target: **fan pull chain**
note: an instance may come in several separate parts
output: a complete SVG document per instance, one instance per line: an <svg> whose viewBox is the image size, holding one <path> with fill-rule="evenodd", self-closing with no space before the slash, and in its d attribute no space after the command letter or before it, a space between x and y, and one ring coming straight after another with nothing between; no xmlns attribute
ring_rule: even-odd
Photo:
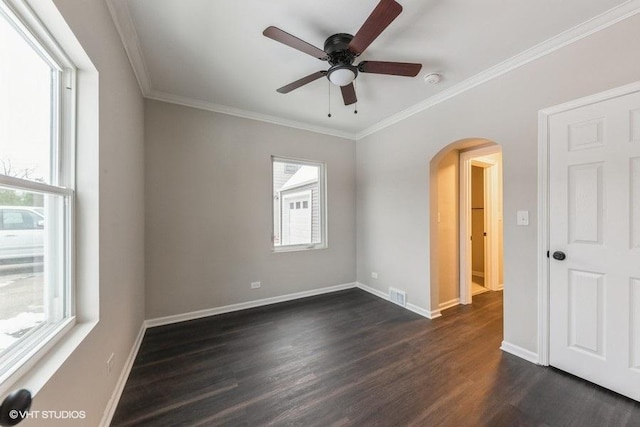
<svg viewBox="0 0 640 427"><path fill-rule="evenodd" d="M328 81L328 117L330 118L332 117L331 112L331 83L332 82Z"/></svg>
<svg viewBox="0 0 640 427"><path fill-rule="evenodd" d="M354 114L358 114L357 105L357 99L356 97L356 101L354 105ZM353 86L354 84L354 90L356 94L357 92L357 84L355 80L354 79Z"/></svg>

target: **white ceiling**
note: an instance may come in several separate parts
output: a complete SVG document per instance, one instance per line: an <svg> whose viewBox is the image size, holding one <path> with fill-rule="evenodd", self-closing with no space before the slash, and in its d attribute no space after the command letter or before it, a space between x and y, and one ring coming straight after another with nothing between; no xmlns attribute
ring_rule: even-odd
<svg viewBox="0 0 640 427"><path fill-rule="evenodd" d="M311 73L328 68L328 64L263 36L262 31L272 24L322 49L326 37L339 32L355 34L379 0L271 0L107 0L145 96L255 118L352 137L374 128L380 123L418 104L459 87L464 81L549 39L562 40L558 35L590 20L626 2L619 0L399 0L405 10L358 59L423 63L422 72L414 78L367 74L357 77L358 115L353 114L353 106L344 107L338 86L331 86L331 118L327 117L329 105L329 82L323 78L285 95L277 93L276 89ZM433 72L441 73L444 78L438 86L424 84L423 76Z"/></svg>

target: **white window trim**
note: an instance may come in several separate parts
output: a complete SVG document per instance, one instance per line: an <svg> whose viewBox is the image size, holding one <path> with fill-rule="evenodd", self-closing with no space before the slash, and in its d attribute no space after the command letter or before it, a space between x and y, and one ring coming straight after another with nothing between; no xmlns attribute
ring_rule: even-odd
<svg viewBox="0 0 640 427"><path fill-rule="evenodd" d="M320 230L321 242L308 244L279 246L274 245L275 237L275 231L272 227L271 238L271 249L273 253L290 252L325 249L328 248L328 241L327 218L328 213L327 200L327 184L326 180L327 174L327 166L325 162L277 156L271 156L271 167L270 194L273 194L274 169L273 166L274 162L284 162L302 165L317 166L321 166L319 172L318 180L319 186L320 223ZM271 198L271 228L275 223L273 204L273 198Z"/></svg>
<svg viewBox="0 0 640 427"><path fill-rule="evenodd" d="M57 113L66 120L52 120L52 135L59 140L55 144L58 163L52 165L52 184L34 182L12 177L0 176L0 186L30 190L62 196L68 205L65 228L66 249L64 273L67 278L69 290L67 294L68 317L55 325L44 327L34 333L48 335L22 354L13 367L0 376L0 396L18 387L28 388L34 396L63 364L97 324L98 300L89 292L90 307L83 309L81 322L76 315L75 250L75 202L74 185L75 181L76 107L76 80L77 70L74 63L82 63L85 72L97 75L95 68L55 6L52 1L12 0L0 0L0 12L7 17L14 26L27 36L27 40L47 63L60 71L59 92L53 95L53 101L57 107ZM63 40L66 51L73 54L74 62L69 58L55 39ZM47 19L47 24L54 28L55 38L41 21L41 17ZM97 117L97 111L87 114L85 120L87 124ZM93 82L97 96L97 78Z"/></svg>

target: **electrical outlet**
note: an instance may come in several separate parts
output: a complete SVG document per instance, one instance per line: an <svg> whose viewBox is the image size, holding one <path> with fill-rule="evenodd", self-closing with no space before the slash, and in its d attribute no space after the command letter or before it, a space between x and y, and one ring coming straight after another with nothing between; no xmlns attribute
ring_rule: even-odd
<svg viewBox="0 0 640 427"><path fill-rule="evenodd" d="M111 375L112 371L113 371L115 355L116 354L112 353L106 363L107 365L107 375Z"/></svg>
<svg viewBox="0 0 640 427"><path fill-rule="evenodd" d="M261 287L261 282L259 281L255 282L251 282L251 289L257 289Z"/></svg>
<svg viewBox="0 0 640 427"><path fill-rule="evenodd" d="M374 279L378 279L378 273L376 272L372 272L371 275L372 278Z"/></svg>

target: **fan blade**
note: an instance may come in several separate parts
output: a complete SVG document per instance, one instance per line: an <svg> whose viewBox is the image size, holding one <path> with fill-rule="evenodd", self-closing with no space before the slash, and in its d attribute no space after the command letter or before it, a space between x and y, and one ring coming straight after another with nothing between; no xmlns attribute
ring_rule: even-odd
<svg viewBox="0 0 640 427"><path fill-rule="evenodd" d="M364 51L386 28L402 11L402 6L394 0L381 0L351 41L347 49L357 55L361 55Z"/></svg>
<svg viewBox="0 0 640 427"><path fill-rule="evenodd" d="M290 34L274 26L270 26L263 31L263 35L274 40L312 56L321 60L327 60L327 54L322 50Z"/></svg>
<svg viewBox="0 0 640 427"><path fill-rule="evenodd" d="M355 88L352 81L349 85L343 86L342 85L341 90L344 102L345 105L349 105L353 104L357 102L357 96L356 98Z"/></svg>
<svg viewBox="0 0 640 427"><path fill-rule="evenodd" d="M415 77L420 71L423 65L415 63L388 62L382 61L363 61L358 66L358 71L364 73L385 74L399 76Z"/></svg>
<svg viewBox="0 0 640 427"><path fill-rule="evenodd" d="M277 88L277 92L284 94L288 93L300 87L316 80L326 75L327 71L319 71L309 75L291 83L278 89Z"/></svg>

